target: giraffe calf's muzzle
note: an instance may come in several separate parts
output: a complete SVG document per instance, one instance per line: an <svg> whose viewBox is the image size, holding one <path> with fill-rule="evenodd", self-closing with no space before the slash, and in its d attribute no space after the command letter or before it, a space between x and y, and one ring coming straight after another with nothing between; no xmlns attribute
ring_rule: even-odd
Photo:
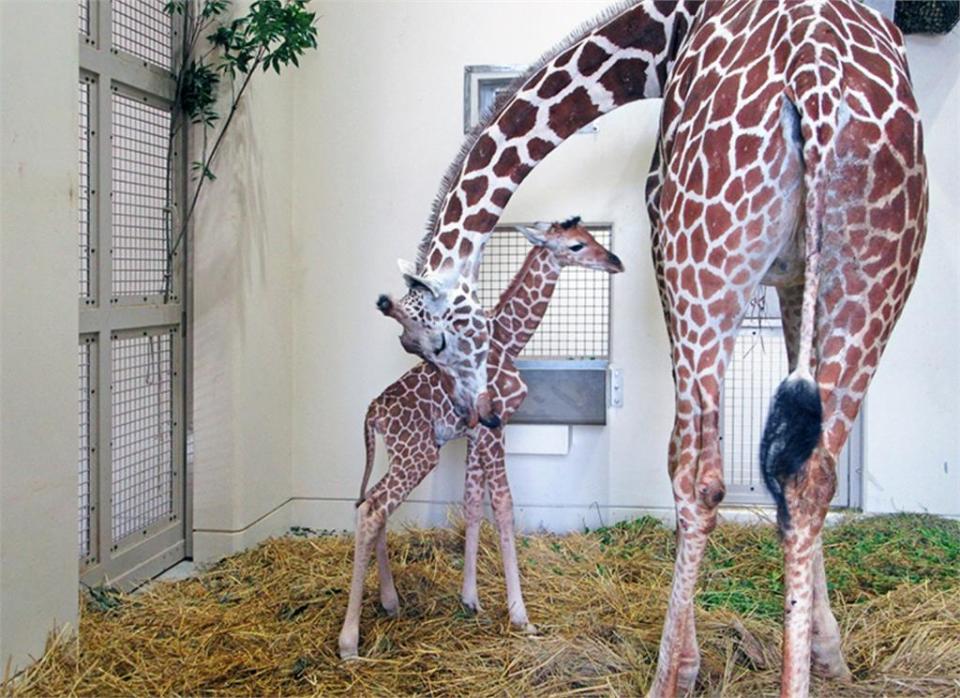
<svg viewBox="0 0 960 698"><path fill-rule="evenodd" d="M393 307L393 303L389 297L385 295L380 295L377 300L376 304L381 313L385 315L389 315Z"/></svg>

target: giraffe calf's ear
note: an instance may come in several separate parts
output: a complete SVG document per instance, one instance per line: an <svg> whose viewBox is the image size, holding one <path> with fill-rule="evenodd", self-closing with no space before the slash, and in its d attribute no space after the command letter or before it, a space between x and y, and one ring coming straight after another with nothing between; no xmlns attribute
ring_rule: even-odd
<svg viewBox="0 0 960 698"><path fill-rule="evenodd" d="M516 225L515 229L522 234L532 244L536 246L543 246L548 242L545 234L549 229L549 224L539 223L532 227L530 226ZM545 228L541 227L544 225L548 226Z"/></svg>

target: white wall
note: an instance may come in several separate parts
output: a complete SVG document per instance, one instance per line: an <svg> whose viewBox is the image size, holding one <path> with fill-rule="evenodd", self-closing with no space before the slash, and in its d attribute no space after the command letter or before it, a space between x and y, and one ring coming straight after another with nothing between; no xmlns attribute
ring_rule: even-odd
<svg viewBox="0 0 960 698"><path fill-rule="evenodd" d="M394 259L412 257L440 177L462 140L462 71L465 64L525 64L607 4L602 2L534 3L331 3L320 6L320 51L310 56L296 76L293 237L293 521L309 525L350 528L363 459L361 425L366 404L413 362L396 344L397 327L373 309L377 293L402 291ZM642 183L655 138L658 103L631 105L600 120L598 135L576 135L532 173L504 213L504 221L582 215L585 219L614 222L615 248L629 269L614 281L612 360L624 370L626 405L610 412L607 427L574 427L570 456L510 456L509 469L522 524L564 529L649 511L669 516L672 506L665 466L666 442L672 418L672 392L666 340L651 271L647 220L642 205ZM910 40L912 67L924 113L933 184L929 243L917 289L891 345L870 398L865 505L868 510L923 509L949 514L960 514L960 449L958 445L958 239L950 225L960 211L949 190L958 177L957 124L957 35L947 39ZM399 518L443 523L447 504L460 499L463 446L448 446L439 469L420 486Z"/></svg>
<svg viewBox="0 0 960 698"><path fill-rule="evenodd" d="M958 182L960 175L960 30L955 29L945 37L909 37L907 44L911 73L923 120L930 186L930 203L928 235L914 290L888 346L870 391L865 419L865 459L864 506L867 511L926 511L960 516L960 251Z"/></svg>
<svg viewBox="0 0 960 698"><path fill-rule="evenodd" d="M251 545L266 536L283 532L289 525L286 503L291 495L291 298L290 294L291 244L291 184L293 89L290 79L270 72L256 74L213 167L218 179L207 184L195 219L194 328L194 558L207 561Z"/></svg>
<svg viewBox="0 0 960 698"><path fill-rule="evenodd" d="M78 583L77 488L78 303L77 298L77 129L78 55L76 2L0 1L0 299L0 666L17 669L42 652L47 633L56 625L76 623ZM25 61L26 56L38 56L37 30L43 28L43 60Z"/></svg>

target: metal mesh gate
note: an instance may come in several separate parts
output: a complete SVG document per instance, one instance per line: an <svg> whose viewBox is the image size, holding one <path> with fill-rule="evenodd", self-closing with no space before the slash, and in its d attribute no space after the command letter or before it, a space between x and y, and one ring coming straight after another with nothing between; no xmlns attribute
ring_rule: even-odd
<svg viewBox="0 0 960 698"><path fill-rule="evenodd" d="M167 180L166 165L171 116L169 109L155 106L116 91L112 96L111 108L112 140L112 258L113 262L112 291L114 296L139 296L145 301L162 293L166 268L166 216Z"/></svg>
<svg viewBox="0 0 960 698"><path fill-rule="evenodd" d="M724 381L721 422L721 443L727 492L725 502L733 504L767 504L773 502L764 486L759 464L759 445L771 400L780 382L790 373L775 289L764 287L754 301L740 329ZM834 506L859 506L859 484L862 467L862 421L859 417L838 462L838 486L833 502Z"/></svg>
<svg viewBox="0 0 960 698"><path fill-rule="evenodd" d="M79 381L78 530L82 579L89 584L107 582L130 587L182 559L186 550L184 427L183 255L175 255L169 266L167 252L185 177L179 155L185 145L182 136L172 137L173 65L176 28L163 10L164 0L79 0L80 61L79 106L80 189L78 231L80 324ZM168 151L175 156L176 167L168 167ZM171 293L164 293L168 273L171 279Z"/></svg>
<svg viewBox="0 0 960 698"><path fill-rule="evenodd" d="M520 356L523 359L609 359L611 275L577 267L568 267L562 272L562 276L540 326ZM498 226L487 243L479 276L479 298L484 307L492 309L522 264L532 245L512 226ZM589 225L587 227L600 244L610 248L612 234L610 226Z"/></svg>

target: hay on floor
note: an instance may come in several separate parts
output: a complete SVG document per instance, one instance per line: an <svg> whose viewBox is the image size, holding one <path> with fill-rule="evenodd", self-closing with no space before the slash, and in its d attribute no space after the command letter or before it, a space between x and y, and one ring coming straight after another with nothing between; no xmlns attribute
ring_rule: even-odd
<svg viewBox="0 0 960 698"><path fill-rule="evenodd" d="M458 596L462 563L462 527L391 534L389 543L403 611L397 619L378 614L375 570L368 576L361 630L361 660L345 663L337 657L337 639L350 580L352 537L314 534L303 530L231 557L188 580L154 584L147 591L129 596L102 590L84 596L78 641L59 637L33 667L2 689L15 696L86 695L104 696L361 694L366 695L638 695L652 679L673 561L673 533L647 518L603 529L563 537L546 534L521 536L518 544L527 611L542 635L529 638L509 628L495 532L484 525L479 560L480 597L485 612L473 617L461 608ZM849 520L826 532L825 542L832 601L844 636L843 647L855 680L849 687L815 680L812 692L821 695L960 695L960 523L924 516L894 516ZM697 692L706 695L776 695L778 678L782 579L779 547L772 527L723 524L712 535L697 598L698 635L703 656Z"/></svg>

